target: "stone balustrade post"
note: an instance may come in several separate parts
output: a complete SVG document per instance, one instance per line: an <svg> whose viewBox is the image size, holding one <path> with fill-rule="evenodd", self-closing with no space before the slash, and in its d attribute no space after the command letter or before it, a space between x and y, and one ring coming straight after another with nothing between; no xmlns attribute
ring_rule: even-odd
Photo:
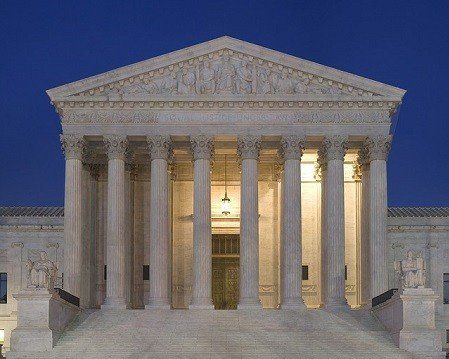
<svg viewBox="0 0 449 359"><path fill-rule="evenodd" d="M238 153L241 160L241 212L240 235L240 296L238 305L238 309L252 309L261 308L261 303L259 297L259 224L258 201L258 163L260 148L260 137L254 136L243 136L238 139Z"/></svg>

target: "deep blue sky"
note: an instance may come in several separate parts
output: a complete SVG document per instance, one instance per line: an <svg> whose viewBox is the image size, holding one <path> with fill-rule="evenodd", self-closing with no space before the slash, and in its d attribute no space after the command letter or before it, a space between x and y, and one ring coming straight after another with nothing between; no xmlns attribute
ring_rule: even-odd
<svg viewBox="0 0 449 359"><path fill-rule="evenodd" d="M400 111L399 120L389 161L389 205L449 206L449 34L449 1L300 1L150 1L15 1L1 0L0 9L0 205L62 205L64 189L64 163L59 144L60 127L58 118L49 102L44 90L66 83L224 35L231 36L406 89L407 93Z"/></svg>

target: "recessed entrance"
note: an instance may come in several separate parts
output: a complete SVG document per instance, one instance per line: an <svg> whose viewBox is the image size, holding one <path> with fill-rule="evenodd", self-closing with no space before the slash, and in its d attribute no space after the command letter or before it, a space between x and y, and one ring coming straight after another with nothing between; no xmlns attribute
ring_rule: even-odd
<svg viewBox="0 0 449 359"><path fill-rule="evenodd" d="M212 296L215 309L220 310L224 310L237 309L239 294L239 234L214 234L212 237Z"/></svg>

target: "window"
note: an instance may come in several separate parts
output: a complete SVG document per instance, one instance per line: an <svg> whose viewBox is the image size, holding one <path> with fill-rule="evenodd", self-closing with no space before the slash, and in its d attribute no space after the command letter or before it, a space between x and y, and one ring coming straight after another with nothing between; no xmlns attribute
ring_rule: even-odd
<svg viewBox="0 0 449 359"><path fill-rule="evenodd" d="M348 278L348 274L347 265L345 265L345 270L344 277L346 281Z"/></svg>
<svg viewBox="0 0 449 359"><path fill-rule="evenodd" d="M143 280L149 280L149 265L143 265Z"/></svg>
<svg viewBox="0 0 449 359"><path fill-rule="evenodd" d="M443 296L444 304L449 304L449 273L444 273L443 276Z"/></svg>
<svg viewBox="0 0 449 359"><path fill-rule="evenodd" d="M303 265L302 268L302 280L308 280L309 278L309 270L308 265Z"/></svg>
<svg viewBox="0 0 449 359"><path fill-rule="evenodd" d="M6 304L7 302L7 273L0 273L0 304Z"/></svg>
<svg viewBox="0 0 449 359"><path fill-rule="evenodd" d="M446 343L448 343L449 345L449 331L447 328L446 333Z"/></svg>
<svg viewBox="0 0 449 359"><path fill-rule="evenodd" d="M104 265L104 279L106 282L107 278L107 265Z"/></svg>

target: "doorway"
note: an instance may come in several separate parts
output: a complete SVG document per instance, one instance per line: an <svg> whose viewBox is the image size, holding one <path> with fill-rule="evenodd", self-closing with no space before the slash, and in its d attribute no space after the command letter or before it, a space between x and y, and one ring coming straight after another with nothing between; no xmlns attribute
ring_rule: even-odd
<svg viewBox="0 0 449 359"><path fill-rule="evenodd" d="M237 308L239 297L239 234L214 234L212 237L212 295L214 306L216 310L232 310Z"/></svg>

